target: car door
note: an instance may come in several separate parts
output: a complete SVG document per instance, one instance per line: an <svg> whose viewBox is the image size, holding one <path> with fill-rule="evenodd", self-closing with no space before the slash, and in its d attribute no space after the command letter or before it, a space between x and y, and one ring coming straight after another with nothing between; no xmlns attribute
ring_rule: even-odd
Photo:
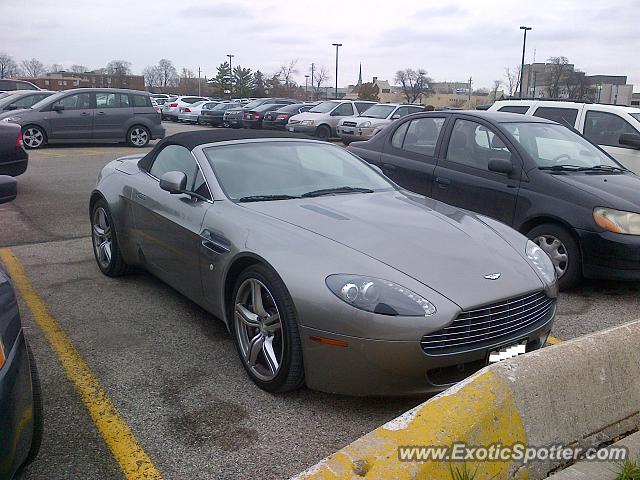
<svg viewBox="0 0 640 480"><path fill-rule="evenodd" d="M434 172L436 164L436 152L440 144L439 140L446 120L446 116L430 116L406 121L397 126L393 132L386 138L379 166L387 176L404 188L430 197L433 186Z"/></svg>
<svg viewBox="0 0 640 480"><path fill-rule="evenodd" d="M123 132L123 127L133 114L133 109L130 104L129 95L120 93L108 92L95 92L96 106L94 117L93 138L101 140L124 140L126 132Z"/></svg>
<svg viewBox="0 0 640 480"><path fill-rule="evenodd" d="M49 119L49 130L48 135L50 140L86 140L92 138L92 133L94 117L94 101L93 94L89 93L76 93L68 96L64 97L52 104L48 113Z"/></svg>
<svg viewBox="0 0 640 480"><path fill-rule="evenodd" d="M329 116L327 120L331 127L333 136L337 135L336 128L338 123L342 118L356 115L355 114L355 111L352 103L346 102L341 104L332 111Z"/></svg>
<svg viewBox="0 0 640 480"><path fill-rule="evenodd" d="M588 109L584 117L583 135L592 142L598 145L622 164L636 173L640 175L640 150L630 146L620 144L619 140L621 135L625 133L640 135L639 131L622 117L614 113Z"/></svg>
<svg viewBox="0 0 640 480"><path fill-rule="evenodd" d="M456 118L447 128L447 136L446 148L441 149L435 172L435 181L432 197L449 204L487 215L510 225L513 223L522 170L521 160L515 151L509 149L503 135L495 130L490 124L463 118ZM488 170L491 159L510 159L514 167L513 172L509 175Z"/></svg>
<svg viewBox="0 0 640 480"><path fill-rule="evenodd" d="M202 298L202 286L200 272L200 257L201 231L205 213L211 205L211 196L197 161L191 152L183 146L170 144L164 147L158 154L149 168L144 181L136 186L132 192L133 217L138 239L145 262L150 270L179 291L196 301ZM171 171L181 171L187 176L187 189L203 195L210 201L193 198L186 194L172 194L160 188L159 179L162 175Z"/></svg>

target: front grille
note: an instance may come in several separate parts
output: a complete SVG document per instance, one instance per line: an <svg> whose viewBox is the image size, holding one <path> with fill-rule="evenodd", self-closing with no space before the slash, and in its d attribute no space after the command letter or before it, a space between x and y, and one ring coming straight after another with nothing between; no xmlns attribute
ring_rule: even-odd
<svg viewBox="0 0 640 480"><path fill-rule="evenodd" d="M517 335L542 325L549 321L553 315L556 300L547 296L543 291L516 297L476 309L461 312L455 320L448 326L438 331L424 335L421 340L421 345L424 352L432 355L449 354L483 347L512 339L516 340Z"/></svg>
<svg viewBox="0 0 640 480"><path fill-rule="evenodd" d="M357 125L357 123L356 122L344 121L342 125L348 127L356 127Z"/></svg>

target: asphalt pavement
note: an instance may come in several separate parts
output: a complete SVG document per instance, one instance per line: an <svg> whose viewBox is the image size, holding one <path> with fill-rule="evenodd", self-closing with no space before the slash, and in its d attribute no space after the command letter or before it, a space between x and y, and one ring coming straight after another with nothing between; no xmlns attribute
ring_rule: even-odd
<svg viewBox="0 0 640 480"><path fill-rule="evenodd" d="M425 399L421 398L399 399L355 398L331 395L306 390L284 395L271 395L254 386L243 371L231 338L221 322L145 272L117 279L106 278L97 270L91 249L88 200L99 170L112 159L141 150L123 146L63 145L30 152L29 170L19 178L18 200L0 207L0 247L9 247L18 258L34 288L85 361L165 479L272 479L289 477ZM22 479L112 479L125 478L28 308L21 299L23 321L40 370L45 406L45 434L40 457L24 473ZM636 319L640 310L639 283L589 282L561 297L553 335L563 340ZM201 127L166 124L168 133Z"/></svg>

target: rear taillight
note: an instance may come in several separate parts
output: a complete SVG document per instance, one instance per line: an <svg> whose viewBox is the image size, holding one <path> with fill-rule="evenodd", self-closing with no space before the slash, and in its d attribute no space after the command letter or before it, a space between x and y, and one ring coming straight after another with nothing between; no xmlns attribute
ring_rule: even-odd
<svg viewBox="0 0 640 480"><path fill-rule="evenodd" d="M187 107L184 109L184 112L189 113L192 111Z"/></svg>
<svg viewBox="0 0 640 480"><path fill-rule="evenodd" d="M289 118L289 115L284 114L280 114L275 117L279 120L284 120Z"/></svg>
<svg viewBox="0 0 640 480"><path fill-rule="evenodd" d="M178 105L177 103L170 103L169 106L170 107L174 108L179 106Z"/></svg>
<svg viewBox="0 0 640 480"><path fill-rule="evenodd" d="M257 113L253 113L253 119L259 119L260 117L261 116Z"/></svg>
<svg viewBox="0 0 640 480"><path fill-rule="evenodd" d="M16 149L17 149L23 148L24 143L23 142L23 136L22 131L19 131L19 132L18 136L16 140L16 146L15 144Z"/></svg>

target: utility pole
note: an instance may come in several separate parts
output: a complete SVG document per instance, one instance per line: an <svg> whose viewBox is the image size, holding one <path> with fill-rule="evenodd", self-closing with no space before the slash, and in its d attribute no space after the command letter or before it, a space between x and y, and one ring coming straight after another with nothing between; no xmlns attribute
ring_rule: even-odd
<svg viewBox="0 0 640 480"><path fill-rule="evenodd" d="M310 76L309 75L305 75L305 101L309 100L308 99L308 81Z"/></svg>
<svg viewBox="0 0 640 480"><path fill-rule="evenodd" d="M520 87L519 98L523 98L523 91L524 69L525 55L526 47L526 43L527 31L532 29L532 27L520 26L520 29L524 31L523 46L521 66L520 77Z"/></svg>
<svg viewBox="0 0 640 480"><path fill-rule="evenodd" d="M312 63L311 66L311 78L312 88L312 92L315 92L314 82L315 80L314 73L315 63ZM315 94L312 96L314 97L313 99L315 100Z"/></svg>
<svg viewBox="0 0 640 480"><path fill-rule="evenodd" d="M233 92L233 77L232 62L232 58L236 55L230 54L226 54L229 59L229 83L230 83L229 87L230 97L228 98L232 98Z"/></svg>
<svg viewBox="0 0 640 480"><path fill-rule="evenodd" d="M336 47L336 60L335 71L336 69L335 78L335 99L338 99L338 55L339 47L343 45L340 43L333 43L332 45Z"/></svg>
<svg viewBox="0 0 640 480"><path fill-rule="evenodd" d="M468 91L468 96L467 109L471 109L471 97L472 81L472 77L469 78Z"/></svg>
<svg viewBox="0 0 640 480"><path fill-rule="evenodd" d="M202 68L198 67L198 96L201 96L201 69Z"/></svg>

